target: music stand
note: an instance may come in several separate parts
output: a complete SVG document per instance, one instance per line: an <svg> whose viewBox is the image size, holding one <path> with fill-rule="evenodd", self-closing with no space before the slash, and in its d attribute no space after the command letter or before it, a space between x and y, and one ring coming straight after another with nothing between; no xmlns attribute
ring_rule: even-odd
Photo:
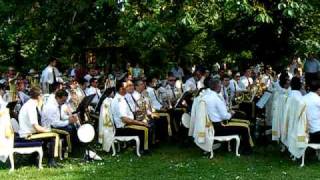
<svg viewBox="0 0 320 180"><path fill-rule="evenodd" d="M80 113L80 120L83 120L84 114L87 107L88 107L95 96L95 94L91 95L84 97L78 106L76 110L72 114ZM94 153L93 147L92 149L89 144L92 141L81 141L81 138L80 141L81 142L85 145L85 148L84 159L87 163L87 161L91 161L94 160L90 157L89 152L91 149ZM82 126L88 126L86 124ZM81 129L82 125L81 127L77 130ZM79 134L78 137L79 139ZM93 130L94 132L94 129Z"/></svg>
<svg viewBox="0 0 320 180"><path fill-rule="evenodd" d="M183 100L187 97L193 94L191 93L193 92L187 91L185 92L184 92L180 98L179 98L174 107L175 108L177 108L181 103L182 105Z"/></svg>
<svg viewBox="0 0 320 180"><path fill-rule="evenodd" d="M94 94L84 97L78 106L76 110L77 111L75 111L71 114L75 114L80 112L84 112L87 107L88 107L95 96L95 94Z"/></svg>

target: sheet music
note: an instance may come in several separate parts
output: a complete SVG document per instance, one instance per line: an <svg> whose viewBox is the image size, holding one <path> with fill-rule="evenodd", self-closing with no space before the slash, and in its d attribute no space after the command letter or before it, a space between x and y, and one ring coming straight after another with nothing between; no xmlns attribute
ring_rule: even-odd
<svg viewBox="0 0 320 180"><path fill-rule="evenodd" d="M261 109L265 107L266 104L270 98L272 94L271 92L266 91L260 99L256 104L257 107Z"/></svg>

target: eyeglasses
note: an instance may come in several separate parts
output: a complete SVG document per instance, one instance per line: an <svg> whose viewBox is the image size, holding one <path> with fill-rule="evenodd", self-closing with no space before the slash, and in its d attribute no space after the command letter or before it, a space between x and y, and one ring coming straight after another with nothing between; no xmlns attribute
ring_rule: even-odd
<svg viewBox="0 0 320 180"><path fill-rule="evenodd" d="M177 80L173 79L169 79L168 81L172 82Z"/></svg>

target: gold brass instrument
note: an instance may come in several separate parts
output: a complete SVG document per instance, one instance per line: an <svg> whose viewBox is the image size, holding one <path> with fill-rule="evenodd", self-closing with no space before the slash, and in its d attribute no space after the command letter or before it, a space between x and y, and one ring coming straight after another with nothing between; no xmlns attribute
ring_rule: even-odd
<svg viewBox="0 0 320 180"><path fill-rule="evenodd" d="M19 75L19 71L14 78L9 78L8 83L9 81L9 101L13 101L17 100L18 96L17 95L17 87L16 80Z"/></svg>
<svg viewBox="0 0 320 180"><path fill-rule="evenodd" d="M253 101L255 97L259 97L258 98L262 96L265 90L267 90L267 88L265 84L260 81L257 81L257 82L249 87L247 91L240 93L236 93L235 98L235 100L236 104L240 104L244 102L251 102Z"/></svg>
<svg viewBox="0 0 320 180"><path fill-rule="evenodd" d="M144 98L142 94L141 97L137 100L136 101L137 104L136 105L138 106L136 111L135 114L135 119L139 121L141 121L148 120L147 113L148 108L148 104L145 98L145 96Z"/></svg>

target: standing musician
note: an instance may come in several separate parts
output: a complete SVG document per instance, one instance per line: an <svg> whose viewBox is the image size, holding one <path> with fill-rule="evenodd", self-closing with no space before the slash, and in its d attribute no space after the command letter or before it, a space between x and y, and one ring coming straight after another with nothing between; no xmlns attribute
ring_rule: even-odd
<svg viewBox="0 0 320 180"><path fill-rule="evenodd" d="M204 96L205 101L207 106L206 106L209 118L212 122L214 127L215 135L217 136L221 136L239 134L242 139L241 143L242 149L242 154L251 154L253 145L250 134L250 130L247 124L243 123L235 122L228 122L232 117L234 113L233 111L229 112L226 105L225 105L223 97L219 96L221 89L221 80L217 79L210 78L207 82L210 89L208 91Z"/></svg>

